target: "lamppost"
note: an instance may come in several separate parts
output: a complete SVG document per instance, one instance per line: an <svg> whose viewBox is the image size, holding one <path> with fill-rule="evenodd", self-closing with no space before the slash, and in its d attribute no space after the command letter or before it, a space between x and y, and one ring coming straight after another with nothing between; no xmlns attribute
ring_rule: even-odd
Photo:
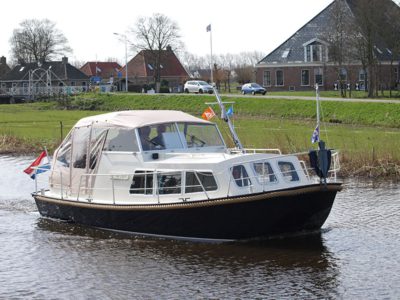
<svg viewBox="0 0 400 300"><path fill-rule="evenodd" d="M127 93L128 91L128 67L127 50L127 46L128 42L127 37L125 34L113 33L115 35L119 36L123 38L125 43L125 89Z"/></svg>

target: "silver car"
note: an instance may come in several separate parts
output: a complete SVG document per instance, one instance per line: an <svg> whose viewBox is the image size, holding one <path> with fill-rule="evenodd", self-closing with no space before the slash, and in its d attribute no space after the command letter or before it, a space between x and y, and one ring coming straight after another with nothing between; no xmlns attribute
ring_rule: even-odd
<svg viewBox="0 0 400 300"><path fill-rule="evenodd" d="M184 86L184 89L185 93L198 93L202 94L203 93L207 93L212 94L213 92L213 88L211 85L204 81L200 81L196 80L194 81L187 81Z"/></svg>

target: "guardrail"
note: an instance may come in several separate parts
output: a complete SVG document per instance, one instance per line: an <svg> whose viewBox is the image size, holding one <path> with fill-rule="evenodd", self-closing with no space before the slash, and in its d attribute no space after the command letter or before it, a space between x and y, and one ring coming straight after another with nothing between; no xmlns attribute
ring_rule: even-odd
<svg viewBox="0 0 400 300"><path fill-rule="evenodd" d="M141 195L152 195L157 197L157 202L160 203L160 195L163 195L162 191L166 187L161 185L158 179L162 176L174 175L178 174L179 180L179 184L168 188L179 190L181 195L188 195L192 194L183 192L191 188L204 194L205 199L210 199L209 192L198 175L210 174L212 172L186 169L178 169L171 171L163 171L159 170L147 171L143 173L98 174L83 174L80 176L79 185L76 190L76 201L92 201L94 192L104 190L111 191L111 195L113 204L117 203L117 197L123 189L125 196L127 187L129 191L144 191L136 194ZM272 187L279 183L279 177L283 180L290 182L285 178L290 178L292 170L288 171L276 170L271 172L263 165L278 156L274 156L270 158L247 161L245 164L262 163L263 169L261 173L254 175L240 178L242 185L236 185L235 182L238 183L237 179L233 178L231 168L228 172L212 173L214 177L221 178L216 182L224 182L220 176L224 174L227 184L225 191L221 190L224 186L219 186L218 196L224 195L229 196L241 194L238 188L247 187L251 193L255 190L259 191L261 185L263 192L274 189ZM152 180L157 182L156 186L133 188L131 182L126 186L119 188L115 186L115 180L133 180L134 176L141 176L139 175L151 176ZM337 182L337 173L340 169L339 153L335 151L332 155L332 164L329 172L331 181ZM60 190L60 198L63 199L71 192L70 188L63 183L62 173L60 171L60 184L53 184L53 188ZM300 160L300 169L294 169L297 173L304 172L307 180L312 181L313 176L309 174L314 170L303 160ZM182 185L183 172L193 172L199 184L186 185ZM96 177L106 177L110 179L110 185L102 187L91 187ZM36 194L38 191L38 184L36 175L35 180L35 186ZM146 189L151 190L151 194L146 194ZM188 198L182 197L182 203ZM292 181L295 182L299 181L299 178ZM305 152L298 155L309 154ZM173 194L177 193L166 193L165 195ZM258 187L253 183L258 182ZM281 157L287 156L285 155L278 155ZM277 178L278 172L281 173ZM318 182L319 178L314 181ZM42 194L44 189L41 189Z"/></svg>

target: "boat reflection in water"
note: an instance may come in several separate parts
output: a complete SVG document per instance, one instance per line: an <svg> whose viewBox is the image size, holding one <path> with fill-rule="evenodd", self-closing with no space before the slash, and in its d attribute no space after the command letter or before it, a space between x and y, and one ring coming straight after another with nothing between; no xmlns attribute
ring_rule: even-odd
<svg viewBox="0 0 400 300"><path fill-rule="evenodd" d="M337 192L341 190L341 183L336 181L338 156L323 147L318 151L314 151L309 155L320 177L313 177L305 163L295 155L285 155L276 149L247 149L242 146L227 116L226 117L236 148L228 148L219 130L215 124L179 111L157 111L139 110L115 112L84 118L77 123L56 151L53 158L48 190L36 191L33 195L41 215L101 228L165 237L214 241L248 240L301 231L319 231L329 214ZM333 160L331 170L328 163Z"/></svg>
<svg viewBox="0 0 400 300"><path fill-rule="evenodd" d="M135 282L137 286L149 284L149 281L157 282L162 285L162 279L168 273L169 288L163 292L173 298L174 284L177 291L188 294L192 293L194 288L199 289L201 297L223 298L228 295L245 296L249 298L273 295L273 298L288 297L292 291L294 299L336 296L338 281L338 270L335 257L324 244L322 233L294 236L289 238L247 242L217 243L195 243L165 239L135 237L129 234L117 233L70 223L68 224L54 220L40 218L37 222L37 229L52 233L48 244L57 244L57 253L64 251L66 261L62 264L68 268L68 261L78 256L88 270L82 272L80 280L85 280L85 276L93 276L92 267L99 274L105 273L110 281L117 280ZM143 295L152 293L148 291Z"/></svg>

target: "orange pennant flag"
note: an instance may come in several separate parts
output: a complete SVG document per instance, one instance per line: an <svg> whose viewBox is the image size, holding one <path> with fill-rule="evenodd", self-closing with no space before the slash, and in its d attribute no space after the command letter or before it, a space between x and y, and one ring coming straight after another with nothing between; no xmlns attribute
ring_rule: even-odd
<svg viewBox="0 0 400 300"><path fill-rule="evenodd" d="M215 113L211 107L209 107L203 112L202 117L203 119L208 120L209 120L215 116Z"/></svg>

